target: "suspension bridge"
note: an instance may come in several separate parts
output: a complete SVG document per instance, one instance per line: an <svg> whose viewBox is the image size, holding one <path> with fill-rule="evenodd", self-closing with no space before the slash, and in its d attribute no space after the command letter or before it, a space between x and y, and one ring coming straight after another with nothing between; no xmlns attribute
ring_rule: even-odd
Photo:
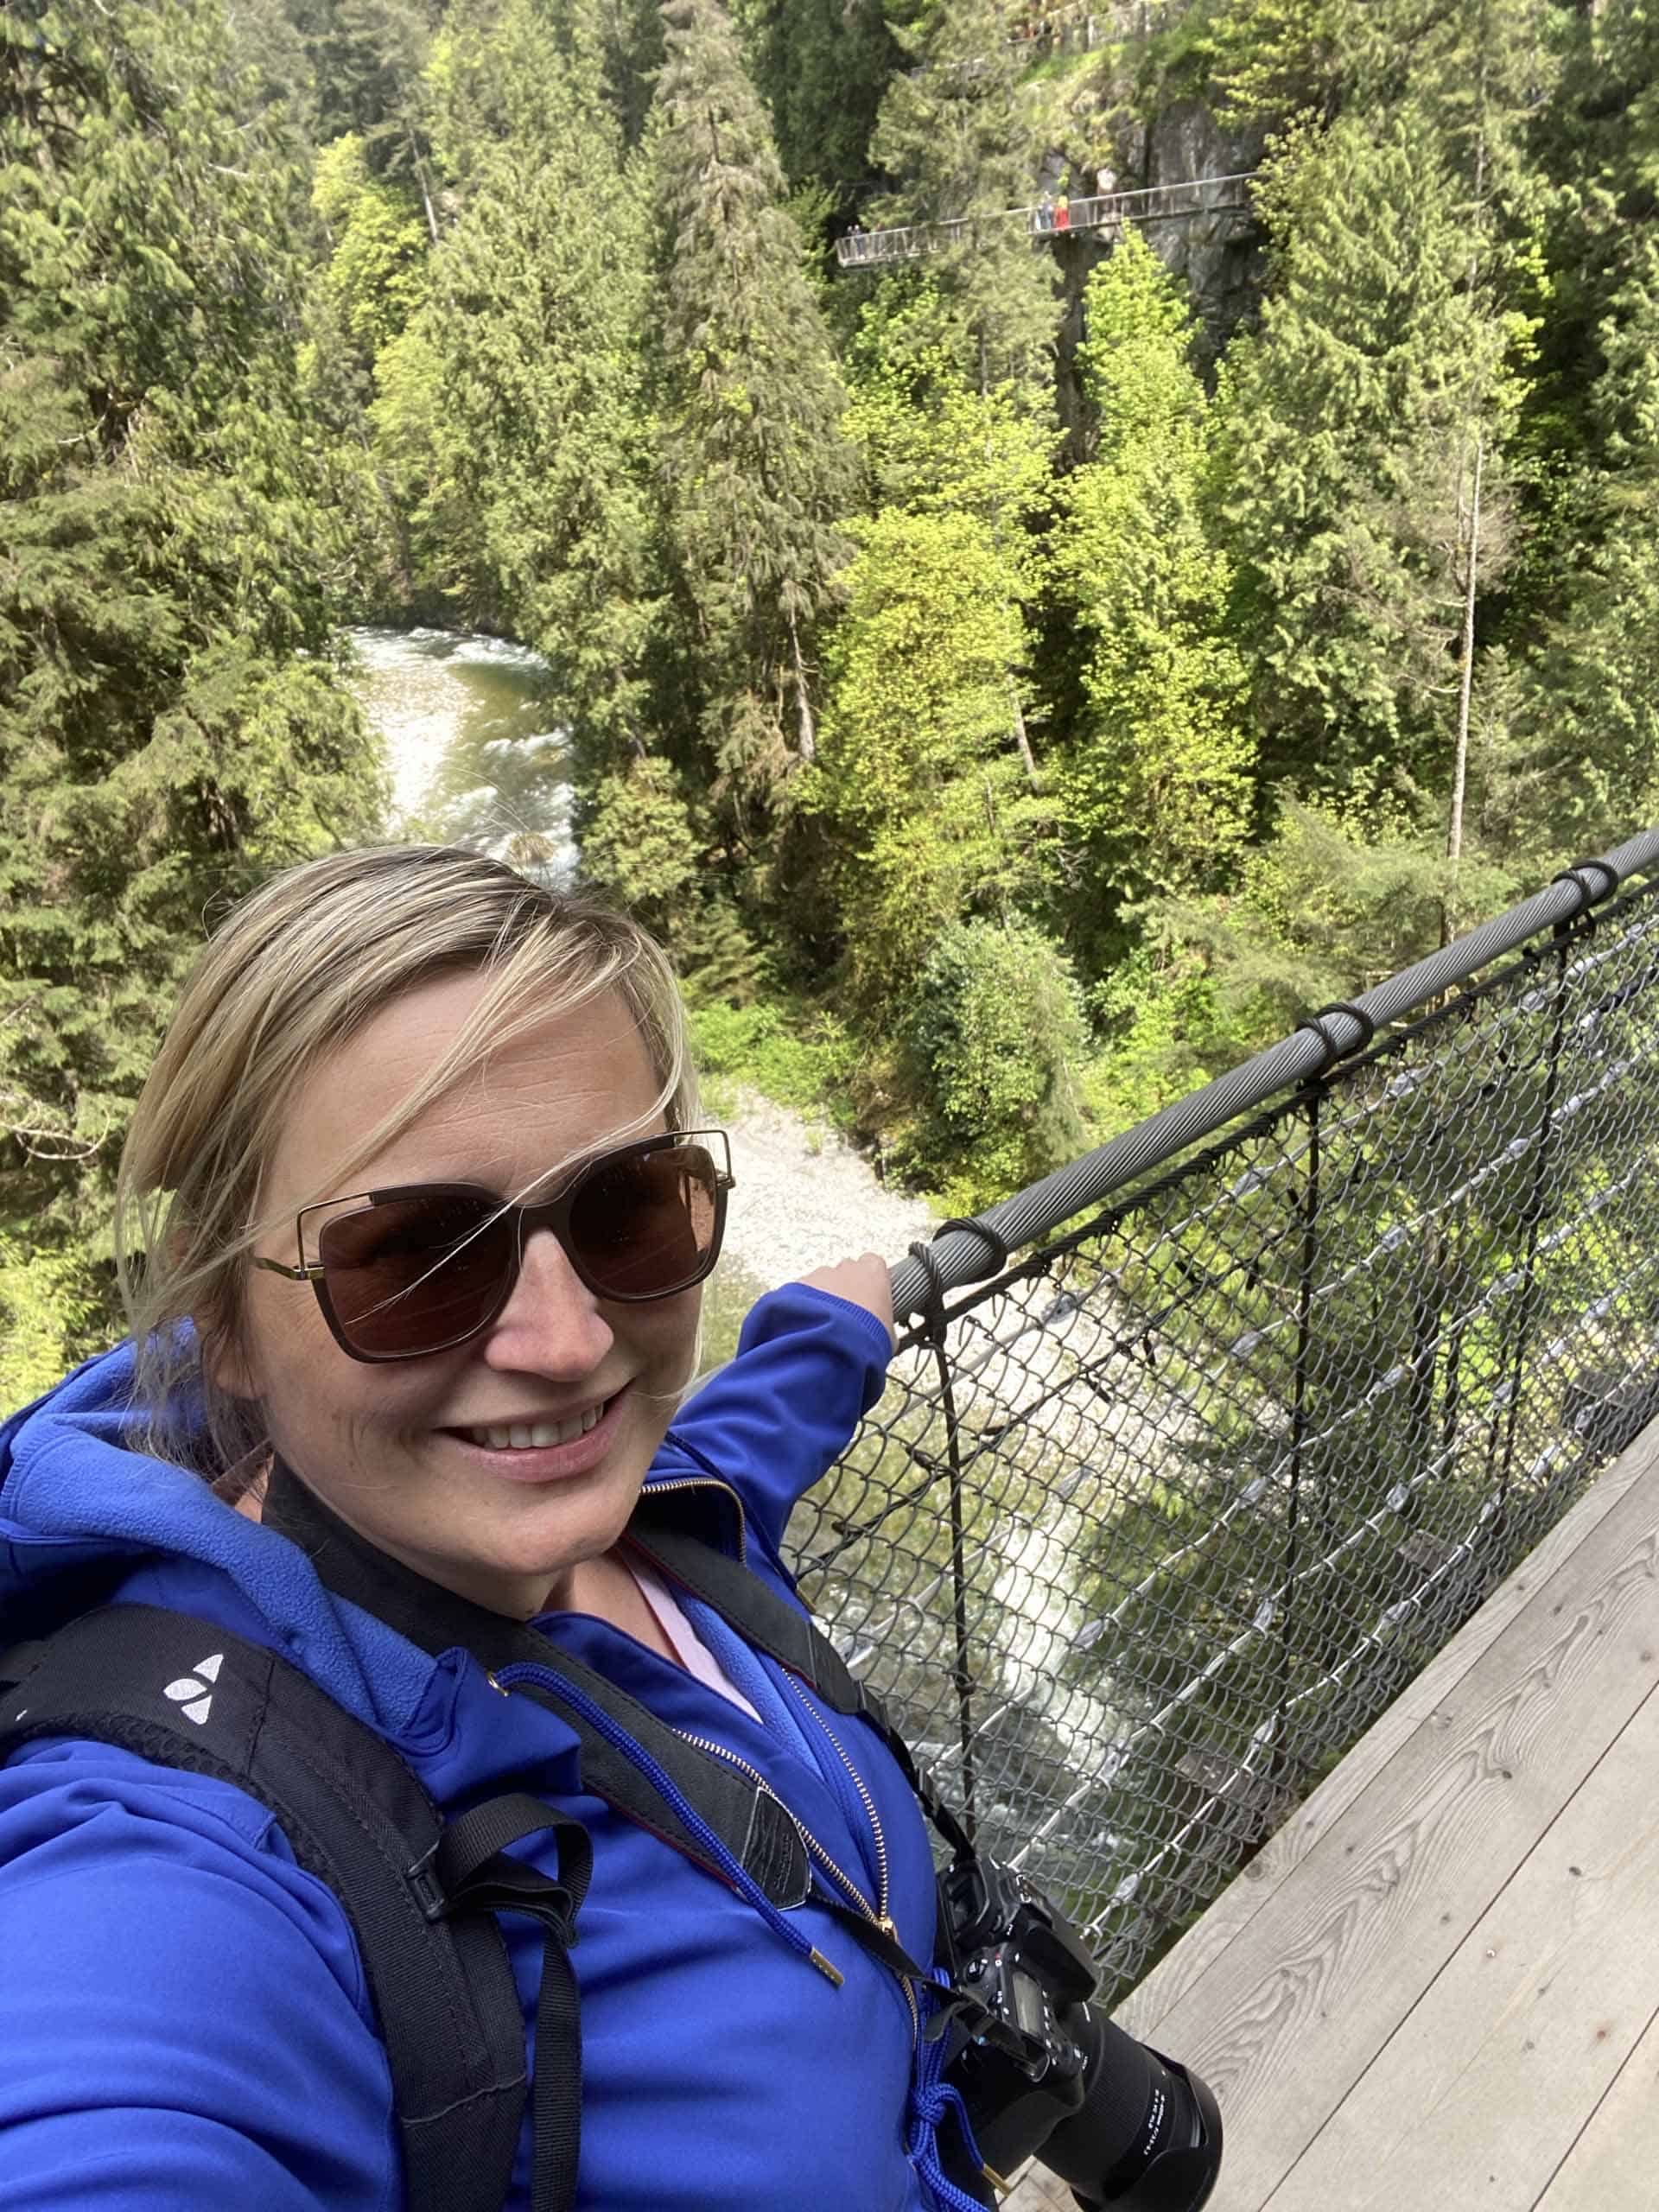
<svg viewBox="0 0 1659 2212"><path fill-rule="evenodd" d="M1524 2212L1611 2212L1651 2202L1659 2151L1659 1825L1652 1786L1659 1727L1659 830L1562 869L1546 888L1351 1001L1319 1009L1281 1041L971 1222L948 1224L893 1271L901 1337L884 1397L789 1531L802 1589L986 1847L1063 1901L1091 1945L1124 2026L1197 2069L1220 2100L1229 2148L1212 2212L1387 2212L1420 2203ZM1071 2193L1039 2170L1022 2177L1005 2212L1062 2212Z"/></svg>
<svg viewBox="0 0 1659 2212"><path fill-rule="evenodd" d="M836 259L843 269L912 260L962 245L976 247L992 226L1015 226L1042 243L1074 233L1090 233L1112 241L1127 224L1143 226L1250 212L1249 188L1260 172L1255 169L1217 177L1192 179L1071 199L1042 200L1032 206L969 214L942 220L864 231L855 227L836 240Z"/></svg>

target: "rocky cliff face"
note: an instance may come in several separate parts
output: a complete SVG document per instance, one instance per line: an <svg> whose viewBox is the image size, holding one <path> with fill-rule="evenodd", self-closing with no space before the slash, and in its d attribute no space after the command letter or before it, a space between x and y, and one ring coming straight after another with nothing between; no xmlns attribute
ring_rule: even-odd
<svg viewBox="0 0 1659 2212"><path fill-rule="evenodd" d="M1147 238L1167 265L1185 276L1213 352L1241 317L1252 310L1260 296L1263 273L1260 233L1248 213L1221 212L1148 227ZM1152 126L1134 125L1125 150L1129 172L1137 182L1154 185L1193 178L1236 175L1257 168L1262 154L1262 133L1225 133L1208 108L1196 99L1185 99L1164 111Z"/></svg>
<svg viewBox="0 0 1659 2212"><path fill-rule="evenodd" d="M1264 242L1249 210L1235 208L1148 223L1142 234L1167 266L1185 279L1199 325L1198 346L1201 366L1212 363L1239 321L1255 311L1265 280ZM1119 112L1110 117L1073 115L1079 137L1110 147L1118 186L1128 189L1243 174L1258 167L1262 153L1262 132L1228 133L1201 99L1184 98L1169 104L1150 124ZM1083 296L1090 272L1112 249L1110 241L1097 233L1083 232L1054 246L1063 272L1066 308L1060 331L1057 395L1062 423L1071 431L1081 420L1081 397L1073 372L1073 356L1084 327ZM1052 191L1094 181L1094 174L1074 151L1056 148L1049 157L1044 181Z"/></svg>

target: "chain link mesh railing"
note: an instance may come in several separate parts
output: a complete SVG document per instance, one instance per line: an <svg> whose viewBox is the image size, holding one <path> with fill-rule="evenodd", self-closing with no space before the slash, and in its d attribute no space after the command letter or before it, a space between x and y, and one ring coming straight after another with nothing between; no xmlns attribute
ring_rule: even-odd
<svg viewBox="0 0 1659 2212"><path fill-rule="evenodd" d="M989 1849L1018 1862L1071 1910L1098 1949L1109 2000L1138 1978L1659 1407L1659 1211L1649 1157L1659 1131L1659 889L1641 888L1592 913L1632 867L1659 864L1659 835L1598 862L1473 937L1455 989L1430 961L1249 1065L1272 1077L1287 1051L1324 1063L1287 1095L1138 1165L1137 1179L963 1295L926 1297L927 1315L902 1340L886 1396L791 1531L804 1593ZM1436 982L1427 1010L1382 1025L1390 991ZM1580 909L1522 944L1530 912ZM975 1240L955 1230L958 1281Z"/></svg>

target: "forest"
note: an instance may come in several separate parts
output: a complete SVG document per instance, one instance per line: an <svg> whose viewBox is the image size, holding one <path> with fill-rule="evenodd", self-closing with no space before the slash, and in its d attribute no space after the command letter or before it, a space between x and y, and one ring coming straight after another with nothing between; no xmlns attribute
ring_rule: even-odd
<svg viewBox="0 0 1659 2212"><path fill-rule="evenodd" d="M108 1219L116 1154L174 987L217 912L275 866L385 832L385 769L351 689L350 623L463 623L543 655L587 883L659 930L683 976L705 1064L827 1112L871 1144L883 1173L967 1210L1013 1190L1655 817L1659 768L1659 7L1651 0L1113 0L1042 14L1007 0L8 0L0 29L0 1405L13 1404L117 1332ZM1040 234L1005 212L1095 188L1103 168L1122 187L1254 171L1247 210L1221 221ZM939 251L842 269L837 237L949 221Z"/></svg>

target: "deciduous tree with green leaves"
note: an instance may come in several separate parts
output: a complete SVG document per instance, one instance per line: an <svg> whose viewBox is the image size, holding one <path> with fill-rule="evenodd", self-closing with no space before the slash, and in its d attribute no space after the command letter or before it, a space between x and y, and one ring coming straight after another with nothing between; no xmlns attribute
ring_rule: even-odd
<svg viewBox="0 0 1659 2212"><path fill-rule="evenodd" d="M1115 907L1154 892L1191 891L1224 879L1251 827L1255 741L1246 720L1243 664L1226 632L1230 566L1214 540L1204 497L1211 442L1210 406L1191 359L1192 316L1175 283L1137 234L1128 234L1090 279L1086 297L1089 338L1078 352L1084 385L1093 411L1089 460L1067 480L1053 559L1056 591L1084 641L1084 716L1064 747L1064 804L1074 944L1091 947L1096 970Z"/></svg>
<svg viewBox="0 0 1659 2212"><path fill-rule="evenodd" d="M1007 595L1007 566L987 524L970 515L886 512L855 525L860 550L850 573L851 603L830 650L831 686L818 762L803 798L829 834L824 868L838 913L844 962L856 996L878 1024L893 1019L943 928L968 914L1011 915L1039 898L1049 863L1050 810L1033 795L1009 738L1007 672L1027 651L1020 613Z"/></svg>

